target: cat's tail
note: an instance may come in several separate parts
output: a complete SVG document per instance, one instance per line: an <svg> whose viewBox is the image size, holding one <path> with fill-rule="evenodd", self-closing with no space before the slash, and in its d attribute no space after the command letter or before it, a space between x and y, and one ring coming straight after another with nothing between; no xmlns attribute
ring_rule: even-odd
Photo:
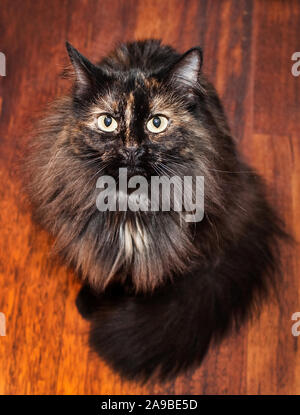
<svg viewBox="0 0 300 415"><path fill-rule="evenodd" d="M90 346L99 353L100 357L105 359L110 366L124 377L144 381L153 376L162 380L172 377L191 366L200 362L204 356L209 345L215 325L213 307L213 300L211 294L206 289L201 297L200 292L195 292L186 280L186 284L175 284L166 286L150 296L126 296L103 298L99 302L97 311L93 313L90 337Z"/></svg>
<svg viewBox="0 0 300 415"><path fill-rule="evenodd" d="M192 273L188 275L183 275L171 283L160 289L151 295L127 296L108 296L104 295L95 300L96 310L91 314L92 320L90 339L90 344L109 365L126 378L144 381L153 376L161 380L173 377L183 371L200 363L205 355L211 341L221 339L226 332L235 325L239 325L249 314L257 303L259 298L266 292L266 283L261 274L261 264L252 264L251 276L248 269L246 275L241 273L235 278L236 270L230 267L224 268L219 273L214 270L210 272Z"/></svg>

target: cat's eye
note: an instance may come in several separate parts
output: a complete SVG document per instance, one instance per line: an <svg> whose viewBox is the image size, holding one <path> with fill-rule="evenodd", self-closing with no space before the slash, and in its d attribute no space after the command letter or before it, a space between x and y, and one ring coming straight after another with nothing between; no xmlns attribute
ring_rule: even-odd
<svg viewBox="0 0 300 415"><path fill-rule="evenodd" d="M116 120L111 116L107 114L103 114L105 115L100 115L97 120L97 123L98 127L101 131L108 132L112 132L116 130L118 126L118 124Z"/></svg>
<svg viewBox="0 0 300 415"><path fill-rule="evenodd" d="M168 124L168 119L165 117L161 115L157 115L153 117L147 122L147 128L150 132L155 133L159 133L163 131L167 128Z"/></svg>

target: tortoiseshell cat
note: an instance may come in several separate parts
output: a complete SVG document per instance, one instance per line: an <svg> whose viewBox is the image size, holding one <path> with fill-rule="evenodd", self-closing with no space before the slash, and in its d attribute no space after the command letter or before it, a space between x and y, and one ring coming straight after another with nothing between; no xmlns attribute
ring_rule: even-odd
<svg viewBox="0 0 300 415"><path fill-rule="evenodd" d="M182 55L156 40L145 40L122 45L95 66L68 43L67 48L75 73L73 89L69 96L58 100L51 112L41 123L35 142L36 148L31 157L31 197L36 218L55 236L57 250L75 269L85 284L78 297L77 304L82 314L91 320L90 344L107 362L123 376L145 380L152 376L165 379L200 363L212 341L220 340L231 328L238 328L276 283L278 263L277 240L285 235L280 223L265 197L264 186L259 176L241 160L214 87L202 75L202 54L200 48L193 48ZM179 212L100 212L96 206L96 182L100 175L117 176L120 167L125 167L149 179L159 171L166 174L205 176L205 216L200 223L183 222Z"/></svg>

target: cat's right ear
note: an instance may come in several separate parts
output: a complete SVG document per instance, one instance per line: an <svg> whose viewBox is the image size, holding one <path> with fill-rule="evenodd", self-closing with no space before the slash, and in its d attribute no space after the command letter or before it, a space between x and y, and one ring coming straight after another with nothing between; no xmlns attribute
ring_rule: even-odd
<svg viewBox="0 0 300 415"><path fill-rule="evenodd" d="M201 71L203 59L202 49L198 47L194 47L183 54L179 59L173 66L167 75L168 81L174 83L184 90L189 95L193 89L197 88L199 76Z"/></svg>
<svg viewBox="0 0 300 415"><path fill-rule="evenodd" d="M77 97L81 97L86 94L90 91L97 86L101 77L101 72L100 68L94 65L76 49L68 42L66 42L66 47L72 64L74 69L76 78L74 92Z"/></svg>

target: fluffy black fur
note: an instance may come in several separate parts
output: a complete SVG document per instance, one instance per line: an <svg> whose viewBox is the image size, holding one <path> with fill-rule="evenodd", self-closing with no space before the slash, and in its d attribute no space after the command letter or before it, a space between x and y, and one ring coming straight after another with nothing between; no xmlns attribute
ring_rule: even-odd
<svg viewBox="0 0 300 415"><path fill-rule="evenodd" d="M127 378L145 380L152 376L165 379L201 362L211 342L220 340L230 329L239 327L276 285L279 265L278 239L286 237L279 220L266 199L263 181L239 156L220 102L214 89L202 74L202 54L200 48L194 48L182 55L154 40L124 44L97 65L93 65L68 43L67 48L76 73L72 93L57 104L51 114L42 123L35 142L37 147L31 159L31 197L37 218L56 238L57 251L75 268L86 284L78 295L77 304L80 312L92 322L90 344L111 366ZM192 224L183 221L178 212L142 212L138 213L98 212L95 203L95 182L100 173L115 176L121 166L127 166L135 174L141 174L148 178L158 173L205 176L205 217L200 223ZM118 121L118 130L110 134L98 131L92 121L96 112L112 114ZM163 134L152 134L144 126L154 114L167 114L170 125ZM128 147L135 148L134 159L127 157Z"/></svg>

